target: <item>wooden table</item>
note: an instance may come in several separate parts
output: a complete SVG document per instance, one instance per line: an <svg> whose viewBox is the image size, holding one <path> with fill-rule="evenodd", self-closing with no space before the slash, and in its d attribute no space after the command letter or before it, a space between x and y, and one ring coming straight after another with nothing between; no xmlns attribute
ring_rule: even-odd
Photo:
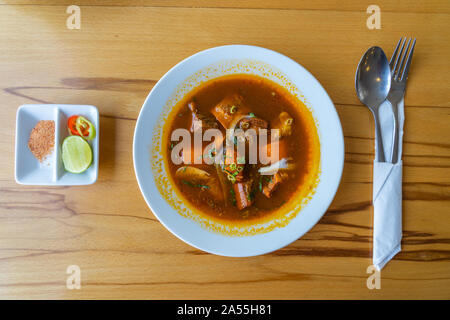
<svg viewBox="0 0 450 320"><path fill-rule="evenodd" d="M77 0L81 10L81 30L71 30L66 27L66 9L73 1L24 1L0 5L0 147L0 298L139 298L293 299L314 298L450 298L450 131L449 127L450 101L450 2L445 0L417 1L375 1L381 7L381 30L368 30L366 9L374 1L274 1L264 0L98 1ZM225 44L251 44L273 49L298 61L315 75L329 93L340 115L345 136L346 158L342 182L334 202L319 223L301 239L285 248L263 256L239 259L219 257L196 250L176 238L161 225L146 206L135 179L132 160L132 138L138 112L148 92L163 74L179 61L201 50ZM371 265L372 245L372 163L374 155L374 130L372 116L355 97L354 72L360 57L370 45L380 45L390 56L400 36L416 36L417 42L407 91L404 146L403 223L403 251L381 272L381 290L368 290L366 268ZM27 103L92 104L98 106L101 116L101 130L99 179L94 185L78 187L32 187L17 185L14 181L14 145L15 117L18 106ZM70 264L81 267L81 290L68 290L66 269Z"/></svg>

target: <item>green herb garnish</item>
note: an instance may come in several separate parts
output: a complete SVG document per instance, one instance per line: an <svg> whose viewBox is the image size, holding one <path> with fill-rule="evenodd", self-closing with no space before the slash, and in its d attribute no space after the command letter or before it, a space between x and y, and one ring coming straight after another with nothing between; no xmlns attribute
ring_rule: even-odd
<svg viewBox="0 0 450 320"><path fill-rule="evenodd" d="M184 180L182 180L182 184L183 183L189 186L194 187L196 186L192 183L192 182Z"/></svg>
<svg viewBox="0 0 450 320"><path fill-rule="evenodd" d="M231 201L234 206L236 206L236 202L235 193L233 189L230 189L230 193L232 197Z"/></svg>
<svg viewBox="0 0 450 320"><path fill-rule="evenodd" d="M182 180L182 184L183 183L187 185L192 187L196 187L204 189L208 189L211 188L207 185L197 184L195 184L191 182L186 180Z"/></svg>

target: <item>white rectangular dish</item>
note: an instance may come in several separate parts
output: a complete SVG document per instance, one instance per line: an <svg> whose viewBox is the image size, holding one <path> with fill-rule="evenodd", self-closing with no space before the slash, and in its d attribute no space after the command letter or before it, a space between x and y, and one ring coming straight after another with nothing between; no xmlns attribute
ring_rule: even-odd
<svg viewBox="0 0 450 320"><path fill-rule="evenodd" d="M16 120L15 161L15 179L17 183L28 185L86 185L94 183L97 179L98 173L99 151L99 114L96 106L86 105L33 104L23 105L18 108ZM95 126L96 134L95 138L90 141L88 141L92 149L93 157L92 163L88 169L82 173L78 174L70 173L65 170L61 157L61 148L63 141L69 134L67 123L68 118L73 115L80 115L86 117ZM55 145L53 151L42 163L37 160L31 152L28 146L28 141L31 131L40 120L53 120L55 123Z"/></svg>

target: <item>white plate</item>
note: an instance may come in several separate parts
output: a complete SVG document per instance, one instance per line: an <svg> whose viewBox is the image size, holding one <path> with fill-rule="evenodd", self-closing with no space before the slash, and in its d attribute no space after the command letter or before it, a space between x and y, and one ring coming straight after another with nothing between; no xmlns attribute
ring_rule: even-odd
<svg viewBox="0 0 450 320"><path fill-rule="evenodd" d="M238 45L231 45L209 49L198 53L179 63L163 76L151 91L143 105L136 125L133 146L133 157L136 176L143 196L150 208L164 226L183 241L199 249L219 255L240 257L258 255L273 251L285 246L299 238L315 225L326 211L334 197L340 181L344 160L344 142L340 121L333 104L326 92L316 79L306 70L296 62L276 52L259 47ZM303 100L313 114L316 121L321 147L321 165L320 180L312 198L287 225L268 232L250 235L232 236L212 231L197 220L185 217L181 214L187 207L179 208L169 204L162 192L173 196L171 189L160 191L155 180L164 179L165 169L161 162L161 151L157 149L160 143L161 126L171 107L193 88L203 81L219 76L233 73L248 73L264 76L283 85L281 78L294 85L288 89Z"/></svg>
<svg viewBox="0 0 450 320"><path fill-rule="evenodd" d="M15 179L17 183L28 185L85 185L94 183L97 179L98 174L99 144L99 115L96 107L88 105L69 105L47 104L30 104L20 106L17 112L16 122L15 161ZM79 174L75 174L65 171L61 156L61 148L63 140L69 135L67 125L67 119L73 115L81 115L87 118L95 126L96 132L96 136L93 140L89 141L93 152L93 161L90 167L84 172ZM53 152L41 163L33 155L28 147L28 140L31 131L40 120L51 120L55 121L55 146Z"/></svg>

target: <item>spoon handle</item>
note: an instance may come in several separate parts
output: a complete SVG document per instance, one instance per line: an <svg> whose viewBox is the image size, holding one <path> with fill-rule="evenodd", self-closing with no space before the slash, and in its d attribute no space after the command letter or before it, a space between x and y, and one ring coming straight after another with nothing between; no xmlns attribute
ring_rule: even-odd
<svg viewBox="0 0 450 320"><path fill-rule="evenodd" d="M379 120L379 108L376 108L373 112L374 119L375 125L375 138L377 146L377 161L380 162L385 162L385 156L384 152L383 141Z"/></svg>

